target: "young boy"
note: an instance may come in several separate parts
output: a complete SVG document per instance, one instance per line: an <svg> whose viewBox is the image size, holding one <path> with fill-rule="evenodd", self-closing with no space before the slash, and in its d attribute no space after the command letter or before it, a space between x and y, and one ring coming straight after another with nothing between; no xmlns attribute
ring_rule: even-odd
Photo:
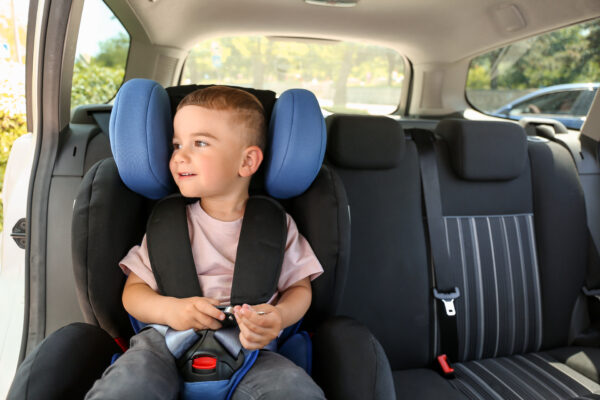
<svg viewBox="0 0 600 400"><path fill-rule="evenodd" d="M264 111L260 102L252 95L242 90L219 86L194 91L184 98L178 107L174 120L173 152L170 162L171 173L183 196L201 200L187 206L188 224L197 273L204 296L180 299L159 295L150 264L145 236L140 246L134 246L119 265L128 275L123 294L123 306L134 317L143 322L167 325L176 330L199 329L219 329L226 315L214 306L229 304L236 252L251 178L262 162L266 138ZM277 291L268 304L235 306L235 314L240 330L239 340L246 349L261 349L277 337L280 331L301 319L309 307L312 295L310 281L321 274L323 270L307 242L299 233L293 220L287 215L288 232L285 253ZM146 329L131 339L131 348L110 367L87 394L86 399L114 398L177 399L180 383L175 361L166 347L163 336L153 329ZM232 399L311 399L324 398L322 391L303 370L277 353L261 351L255 364L242 380L233 395Z"/></svg>

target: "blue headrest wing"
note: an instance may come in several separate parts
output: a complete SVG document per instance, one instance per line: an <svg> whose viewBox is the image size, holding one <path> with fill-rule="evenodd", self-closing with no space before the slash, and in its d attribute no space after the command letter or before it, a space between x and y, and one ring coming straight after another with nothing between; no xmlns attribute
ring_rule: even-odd
<svg viewBox="0 0 600 400"><path fill-rule="evenodd" d="M144 79L133 79L126 82L120 89L114 102L110 118L109 133L111 148L122 181L132 190L151 199L159 199L173 192L174 186L169 168L170 150L170 145L173 135L172 119L168 94L160 84L153 81Z"/></svg>
<svg viewBox="0 0 600 400"><path fill-rule="evenodd" d="M312 92L302 89L291 89L282 93L275 104L269 126L268 140L270 147L266 155L266 167L265 186L267 191L271 196L282 199L296 196L304 192L312 183L320 169L323 161L327 140L325 122L317 100Z"/></svg>

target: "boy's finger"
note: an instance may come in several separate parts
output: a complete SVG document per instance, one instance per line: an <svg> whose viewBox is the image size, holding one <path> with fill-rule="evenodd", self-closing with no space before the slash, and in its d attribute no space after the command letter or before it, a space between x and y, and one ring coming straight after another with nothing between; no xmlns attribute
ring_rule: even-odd
<svg viewBox="0 0 600 400"><path fill-rule="evenodd" d="M264 341L264 338L260 335L250 330L246 329L244 330L240 330L240 331L242 335L246 340L246 341L254 343L260 343Z"/></svg>
<svg viewBox="0 0 600 400"><path fill-rule="evenodd" d="M265 326L262 324L256 324L252 318L241 317L242 324L250 330L258 334L264 334L269 331L270 326Z"/></svg>
<svg viewBox="0 0 600 400"><path fill-rule="evenodd" d="M203 301L199 301L194 303L195 308L202 313L207 315L215 319L220 320L224 320L225 318L225 314L214 306Z"/></svg>
<svg viewBox="0 0 600 400"><path fill-rule="evenodd" d="M243 347L248 350L253 350L260 349L264 346L262 346L258 343L248 342L240 333L240 341Z"/></svg>
<svg viewBox="0 0 600 400"><path fill-rule="evenodd" d="M203 327L199 329L208 329L217 330L221 328L222 326L218 321L204 314L200 314L196 319L196 321Z"/></svg>
<svg viewBox="0 0 600 400"><path fill-rule="evenodd" d="M250 331L240 329L240 333L239 335L240 341L245 348L250 350L253 349L260 349L264 347L264 338L249 332Z"/></svg>

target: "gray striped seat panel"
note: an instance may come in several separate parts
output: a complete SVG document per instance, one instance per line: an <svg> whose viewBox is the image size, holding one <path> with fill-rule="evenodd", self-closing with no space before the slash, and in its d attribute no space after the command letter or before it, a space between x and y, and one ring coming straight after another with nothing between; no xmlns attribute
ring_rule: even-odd
<svg viewBox="0 0 600 400"><path fill-rule="evenodd" d="M447 240L446 245L452 260L451 265L454 275L453 279L460 288L461 297L455 301L459 339L459 361L473 360L538 351L541 345L542 335L542 319L540 286L532 214L518 215L444 217Z"/></svg>
<svg viewBox="0 0 600 400"><path fill-rule="evenodd" d="M507 400L511 399L532 400L596 399L600 399L600 385L547 355L542 353L529 354L466 362L453 365L455 369L456 378L450 381L452 385L466 395L469 399L478 400Z"/></svg>

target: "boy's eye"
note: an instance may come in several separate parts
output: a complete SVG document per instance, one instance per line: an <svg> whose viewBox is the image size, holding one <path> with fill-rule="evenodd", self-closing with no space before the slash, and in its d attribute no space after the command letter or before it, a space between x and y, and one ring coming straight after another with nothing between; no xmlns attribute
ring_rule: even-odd
<svg viewBox="0 0 600 400"><path fill-rule="evenodd" d="M177 150L181 148L181 145L177 143L173 143L172 146L173 150Z"/></svg>
<svg viewBox="0 0 600 400"><path fill-rule="evenodd" d="M205 147L209 145L204 141L200 140L199 140L198 140L194 142L196 147Z"/></svg>

